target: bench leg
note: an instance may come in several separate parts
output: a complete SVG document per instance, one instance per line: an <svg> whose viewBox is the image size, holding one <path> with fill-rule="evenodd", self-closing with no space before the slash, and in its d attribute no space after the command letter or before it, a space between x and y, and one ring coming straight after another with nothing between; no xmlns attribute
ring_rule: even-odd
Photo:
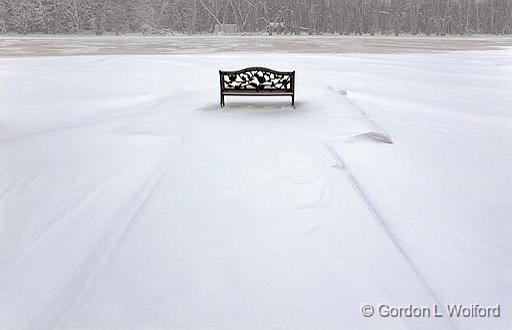
<svg viewBox="0 0 512 330"><path fill-rule="evenodd" d="M292 107L294 107L294 102L295 104L294 99L294 95L291 96L292 102Z"/></svg>
<svg viewBox="0 0 512 330"><path fill-rule="evenodd" d="M224 107L225 105L224 95L221 95L220 103L221 107Z"/></svg>

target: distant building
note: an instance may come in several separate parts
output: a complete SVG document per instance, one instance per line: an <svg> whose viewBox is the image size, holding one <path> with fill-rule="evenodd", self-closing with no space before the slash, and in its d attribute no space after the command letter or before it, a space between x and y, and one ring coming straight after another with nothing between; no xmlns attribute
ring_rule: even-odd
<svg viewBox="0 0 512 330"><path fill-rule="evenodd" d="M217 24L216 23L214 32L218 34L232 34L237 33L239 32L238 25L236 24Z"/></svg>

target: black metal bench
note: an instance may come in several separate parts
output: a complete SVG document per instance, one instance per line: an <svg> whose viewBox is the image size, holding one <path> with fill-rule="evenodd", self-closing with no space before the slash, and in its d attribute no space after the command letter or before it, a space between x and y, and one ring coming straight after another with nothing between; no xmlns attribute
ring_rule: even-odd
<svg viewBox="0 0 512 330"><path fill-rule="evenodd" d="M219 71L220 77L220 101L221 107L225 107L225 96L291 96L292 102L292 106L294 106L295 75L295 71L291 72L282 72L262 67L252 67L236 71Z"/></svg>

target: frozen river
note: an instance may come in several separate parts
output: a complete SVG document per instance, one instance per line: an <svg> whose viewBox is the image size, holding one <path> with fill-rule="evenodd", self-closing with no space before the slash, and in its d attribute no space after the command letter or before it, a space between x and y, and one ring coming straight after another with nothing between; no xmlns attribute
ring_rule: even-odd
<svg viewBox="0 0 512 330"><path fill-rule="evenodd" d="M236 36L214 37L207 36L197 37L148 37L132 36L122 37L106 36L102 37L86 36L66 36L16 37L0 36L0 56L6 57L19 56L29 56L86 55L131 54L164 54L187 53L201 54L206 53L239 52L263 53L267 52L280 53L328 53L332 54L347 53L417 53L450 51L499 49L512 46L512 37L506 37L405 37L385 37L320 36L313 37L303 36Z"/></svg>

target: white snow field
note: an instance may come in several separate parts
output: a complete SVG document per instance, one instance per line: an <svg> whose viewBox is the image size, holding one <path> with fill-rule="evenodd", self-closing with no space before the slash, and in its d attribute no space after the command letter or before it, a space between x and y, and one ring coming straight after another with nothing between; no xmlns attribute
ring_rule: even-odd
<svg viewBox="0 0 512 330"><path fill-rule="evenodd" d="M512 49L424 54L270 54L224 53L205 55L136 55L0 58L0 329L215 329L224 330L255 329L326 330L351 329L512 329ZM256 65L297 72L296 109L290 109L289 98L229 98L223 111L218 107L219 69L236 69ZM365 304L399 306L441 306L451 304L502 306L500 317L363 317L360 307Z"/></svg>

